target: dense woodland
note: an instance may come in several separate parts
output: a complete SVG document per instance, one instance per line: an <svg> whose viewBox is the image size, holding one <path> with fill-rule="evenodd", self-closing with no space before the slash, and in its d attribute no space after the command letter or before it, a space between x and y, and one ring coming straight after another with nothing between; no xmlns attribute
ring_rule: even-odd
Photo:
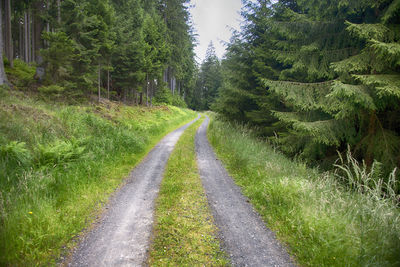
<svg viewBox="0 0 400 267"><path fill-rule="evenodd" d="M16 1L6 0L2 2L3 47L5 54L5 66L10 69L11 74L19 71L24 62L36 67L35 79L40 82L38 90L44 93L71 96L89 95L96 92L99 98L105 97L123 101L151 105L154 96L161 102L184 104L182 97L189 98L195 69L193 47L194 39L188 9L188 0L82 0L20 0ZM18 78L26 81L25 88L30 82L29 72L24 78L23 73L16 73L20 74ZM6 76L2 70L2 79Z"/></svg>
<svg viewBox="0 0 400 267"><path fill-rule="evenodd" d="M400 226L400 33L400 0L243 0L241 29L234 32L223 58L219 59L211 42L201 65L196 62L194 52L196 38L190 16L190 0L2 0L0 4L0 63L0 106L0 266L57 265L76 243L81 234L100 213L111 193L123 183L134 165L166 134L196 116L192 110L170 106L186 106L195 110L213 110L207 136L219 158L258 212L289 249L294 259L303 266L399 266ZM181 222L172 228L168 221L166 240L176 242L179 253L171 253L169 244L160 243L159 253L168 260L174 257L198 261L178 238L188 235ZM184 212L191 212L198 195L184 180L181 190L164 190L165 195L185 201ZM180 173L197 174L194 155L183 160L180 153L174 160ZM194 243L196 252L206 253L208 265L211 253ZM195 192L194 203L180 193L185 191ZM210 245L210 239L201 233L192 236ZM200 221L187 216L197 226ZM194 139L195 128L188 132ZM183 153L194 154L192 148ZM169 201L177 212L176 203ZM184 229L183 235L176 227Z"/></svg>
<svg viewBox="0 0 400 267"><path fill-rule="evenodd" d="M219 96L214 98L212 108L229 119L251 124L257 128L260 135L267 136L271 142L288 155L295 156L320 165L331 166L338 157L337 151L344 152L349 148L354 156L368 167L374 166L375 175L387 177L400 162L400 1L396 0L338 0L332 1L292 0L270 1L261 0L257 1L245 1L245 8L242 13L245 20L241 32L236 32L228 46L227 53L213 79L218 80L222 73L222 85L219 89ZM213 58L208 56L202 67L201 76L207 76L206 64ZM210 100L205 96L202 103L198 108L208 108ZM207 95L207 90L197 87L203 94Z"/></svg>
<svg viewBox="0 0 400 267"><path fill-rule="evenodd" d="M242 29L234 33L223 59L219 60L211 42L203 62L197 67L194 55L195 38L189 12L190 0L34 0L16 1L4 0L2 4L1 18L5 69L11 80L0 70L2 80L14 87L30 88L45 94L71 98L96 94L99 100L105 98L149 106L155 103L166 103L201 110L212 109L228 119L254 126L260 136L267 137L272 144L288 155L328 168L338 159L338 152L348 151L368 168L374 167L378 176L388 177L400 163L400 73L400 0L323 0L244 1ZM25 65L34 66L34 83L31 78L33 71L22 71Z"/></svg>

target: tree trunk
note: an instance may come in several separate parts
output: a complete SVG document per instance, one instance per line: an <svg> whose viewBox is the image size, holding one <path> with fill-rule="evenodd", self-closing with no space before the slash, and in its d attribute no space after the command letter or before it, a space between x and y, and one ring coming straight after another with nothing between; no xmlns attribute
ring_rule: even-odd
<svg viewBox="0 0 400 267"><path fill-rule="evenodd" d="M25 30L26 34L25 38L26 46L25 51L26 49L26 57L27 61L25 62L29 63L32 61L32 57L31 46L32 48L31 41L31 12L29 8L26 14L26 28Z"/></svg>
<svg viewBox="0 0 400 267"><path fill-rule="evenodd" d="M175 94L176 80L174 76L171 81L172 93L173 96Z"/></svg>
<svg viewBox="0 0 400 267"><path fill-rule="evenodd" d="M373 141L373 136L375 136L376 135L377 121L376 111L371 111L369 115L368 134L368 135ZM366 145L368 145L365 157L365 160L366 164L368 167L372 166L374 160L373 149L371 149L377 145L373 143L369 143Z"/></svg>
<svg viewBox="0 0 400 267"><path fill-rule="evenodd" d="M34 38L33 36L34 42L34 56L33 58L36 63L41 64L42 60L40 56L40 49L42 49L43 48L41 35L43 28L43 24L42 20L41 15L43 12L43 1L38 1L36 4L35 9L34 24L33 28L34 30Z"/></svg>
<svg viewBox="0 0 400 267"><path fill-rule="evenodd" d="M171 69L169 66L167 72L168 83L168 87L171 91L172 94L172 84L171 75L172 77L171 73Z"/></svg>
<svg viewBox="0 0 400 267"><path fill-rule="evenodd" d="M152 80L151 83L150 98L150 105L152 108L152 101L154 94L154 80Z"/></svg>
<svg viewBox="0 0 400 267"><path fill-rule="evenodd" d="M31 37L31 62L35 62L36 58L36 41L35 34L36 36L35 29L36 19L34 13L36 12L33 12L30 14L31 18L31 23L30 27Z"/></svg>
<svg viewBox="0 0 400 267"><path fill-rule="evenodd" d="M3 85L7 83L7 78L4 69L3 57L3 53L1 52L0 55L0 85ZM2 20L2 6L0 3L0 51L2 51L3 51L3 40L2 25L3 21Z"/></svg>
<svg viewBox="0 0 400 267"><path fill-rule="evenodd" d="M28 54L29 45L28 40L28 15L26 11L24 13L24 35L23 33L24 41L24 61L27 62L29 61Z"/></svg>
<svg viewBox="0 0 400 267"><path fill-rule="evenodd" d="M143 103L143 92L140 92L140 99L139 104L142 105Z"/></svg>
<svg viewBox="0 0 400 267"><path fill-rule="evenodd" d="M50 25L49 21L47 21L46 26L46 32L50 32ZM48 11L50 8L50 0L47 0L47 4L46 5Z"/></svg>
<svg viewBox="0 0 400 267"><path fill-rule="evenodd" d="M46 22L46 32L49 33L50 31L50 24L48 19ZM46 3L46 7L48 13L50 9L50 0L47 0ZM47 49L49 46L49 42L45 40L44 43L44 45Z"/></svg>
<svg viewBox="0 0 400 267"><path fill-rule="evenodd" d="M110 99L110 71L108 67L107 72L107 97L109 101Z"/></svg>
<svg viewBox="0 0 400 267"><path fill-rule="evenodd" d="M168 83L168 67L164 70L163 75L163 82Z"/></svg>
<svg viewBox="0 0 400 267"><path fill-rule="evenodd" d="M57 26L60 26L61 22L61 1L59 0L57 0L57 21L59 25Z"/></svg>
<svg viewBox="0 0 400 267"><path fill-rule="evenodd" d="M5 40L6 44L5 45L6 55L11 67L13 67L13 50L12 41L11 22L11 5L10 0L5 0Z"/></svg>
<svg viewBox="0 0 400 267"><path fill-rule="evenodd" d="M101 96L101 65L99 62L98 71L98 101L100 104Z"/></svg>
<svg viewBox="0 0 400 267"><path fill-rule="evenodd" d="M146 76L146 106L148 107L149 106L148 99L149 98L148 89L149 82L148 77L148 73Z"/></svg>
<svg viewBox="0 0 400 267"><path fill-rule="evenodd" d="M184 83L183 80L181 86L183 93L182 95L184 100L185 100L186 96L186 92L184 88Z"/></svg>
<svg viewBox="0 0 400 267"><path fill-rule="evenodd" d="M18 41L19 46L18 53L17 53L19 58L22 60L24 60L24 49L23 32L23 28L21 22L19 25L19 43Z"/></svg>

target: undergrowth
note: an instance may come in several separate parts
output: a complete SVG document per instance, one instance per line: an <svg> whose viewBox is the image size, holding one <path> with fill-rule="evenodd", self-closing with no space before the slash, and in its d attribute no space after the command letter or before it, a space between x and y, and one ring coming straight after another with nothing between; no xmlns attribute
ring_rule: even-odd
<svg viewBox="0 0 400 267"><path fill-rule="evenodd" d="M390 190L394 188L393 178L376 180L378 184L371 185L374 170L369 170L352 159L351 154L337 163L337 171L333 173L322 173L315 169L310 169L303 163L290 160L283 155L274 151L265 141L256 138L247 127L236 125L214 118L209 127L208 136L218 155L224 163L236 182L241 186L244 193L250 200L270 228L276 232L279 239L288 245L290 252L302 266L400 266L400 211ZM339 181L335 175L343 178Z"/></svg>
<svg viewBox="0 0 400 267"><path fill-rule="evenodd" d="M150 251L149 266L226 266L228 262L226 257L221 251L219 242L216 236L217 230L213 223L212 215L209 209L207 201L198 172L195 153L194 139L196 130L203 120L199 120L185 131L178 142L168 162L160 190L155 213L156 221L154 229L154 240Z"/></svg>
<svg viewBox="0 0 400 267"><path fill-rule="evenodd" d="M195 117L195 112L170 106L161 106L152 108L132 107L112 102L105 102L101 104L71 105L45 102L18 92L0 88L0 266L15 266L51 265L56 263L61 253L68 251L84 228L88 226L109 196L121 183L135 164L168 132Z"/></svg>

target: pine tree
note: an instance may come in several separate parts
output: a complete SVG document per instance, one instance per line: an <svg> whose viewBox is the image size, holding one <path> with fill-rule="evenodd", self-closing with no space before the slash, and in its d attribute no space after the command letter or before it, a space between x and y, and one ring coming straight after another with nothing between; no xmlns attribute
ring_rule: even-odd
<svg viewBox="0 0 400 267"><path fill-rule="evenodd" d="M220 62L216 54L215 47L211 41L206 52L206 56L203 62L200 67L198 75L198 79L195 87L194 96L195 96L191 103L191 107L198 110L209 110L211 106L214 102L218 94L218 90L222 84L222 80L221 67Z"/></svg>
<svg viewBox="0 0 400 267"><path fill-rule="evenodd" d="M241 33L234 38L229 45L224 67L224 83L214 108L228 117L249 122L261 127L263 134L270 135L277 131L283 150L292 155L300 154L307 159L322 160L330 157L335 158L336 150L346 149L349 143L360 159L365 159L369 166L375 160L384 162L388 170L399 164L399 83L399 2L387 0L379 1L323 1L287 0L274 3L267 1L245 1L246 7L243 12L246 22Z"/></svg>

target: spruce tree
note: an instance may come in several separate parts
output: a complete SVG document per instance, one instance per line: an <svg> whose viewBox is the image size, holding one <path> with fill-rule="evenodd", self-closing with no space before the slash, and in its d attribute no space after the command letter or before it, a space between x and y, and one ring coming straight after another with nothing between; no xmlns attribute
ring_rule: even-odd
<svg viewBox="0 0 400 267"><path fill-rule="evenodd" d="M364 159L369 166L375 160L385 163L387 170L399 165L399 75L399 1L378 1L323 1L289 0L274 2L260 0L258 1L245 1L244 17L246 21L242 32L234 37L228 47L228 53L223 63L224 82L214 108L228 117L249 122L261 127L262 133L271 136L278 135L282 150L292 155L301 154L304 158L317 160L334 159L337 150L346 150L348 143L360 160Z"/></svg>

